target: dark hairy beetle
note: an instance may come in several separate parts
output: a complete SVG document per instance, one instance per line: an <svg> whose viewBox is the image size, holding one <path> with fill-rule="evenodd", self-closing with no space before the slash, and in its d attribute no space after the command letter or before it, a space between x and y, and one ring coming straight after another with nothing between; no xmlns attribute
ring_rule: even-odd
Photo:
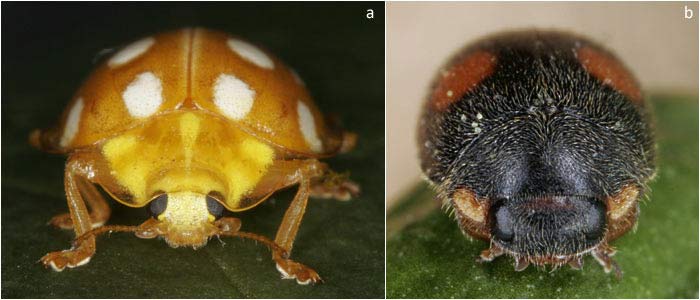
<svg viewBox="0 0 700 300"><path fill-rule="evenodd" d="M460 228L465 235L491 242L489 248L481 253L479 261L490 261L504 253L515 258L515 271L524 270L528 265L581 268L583 255L591 254L603 266L606 273L614 270L619 278L622 271L611 258L616 251L608 244L635 226L639 210L639 202L654 171L654 146L649 114L637 81L624 65L610 52L582 37L557 31L515 31L488 37L470 45L456 55L439 72L424 107L418 130L421 167L428 181L433 184L443 205L454 210Z"/></svg>

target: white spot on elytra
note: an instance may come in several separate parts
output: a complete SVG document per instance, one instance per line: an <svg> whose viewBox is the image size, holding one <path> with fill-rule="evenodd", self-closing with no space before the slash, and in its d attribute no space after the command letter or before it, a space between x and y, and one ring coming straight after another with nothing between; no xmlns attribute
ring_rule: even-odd
<svg viewBox="0 0 700 300"><path fill-rule="evenodd" d="M320 140L316 131L315 121L313 116L307 105L300 101L298 101L297 109L299 121L300 128L303 135L307 143L313 152L321 152L322 148L322 144Z"/></svg>
<svg viewBox="0 0 700 300"><path fill-rule="evenodd" d="M65 147L72 141L78 132L81 113L84 107L84 103L82 98L78 98L73 106L69 112L62 135L60 141L60 146Z"/></svg>
<svg viewBox="0 0 700 300"><path fill-rule="evenodd" d="M229 47L235 52L246 60L262 68L269 69L274 69L274 63L271 58L267 55L261 50L255 46L247 42L241 40L230 38L227 43Z"/></svg>
<svg viewBox="0 0 700 300"><path fill-rule="evenodd" d="M447 94L448 97L452 97L453 95L453 91L452 90L448 90L446 94Z"/></svg>
<svg viewBox="0 0 700 300"><path fill-rule="evenodd" d="M254 99L256 93L244 82L232 75L225 74L221 74L217 79L214 85L214 89L213 93L214 97L213 101L224 115L234 120L238 120L244 118L252 108Z"/></svg>
<svg viewBox="0 0 700 300"><path fill-rule="evenodd" d="M150 72L146 72L137 76L127 87L123 92L122 97L130 114L135 117L140 118L147 117L155 113L163 102L162 93L162 85L160 79Z"/></svg>
<svg viewBox="0 0 700 300"><path fill-rule="evenodd" d="M151 37L147 37L131 44L127 46L117 53L107 62L110 67L117 67L126 63L132 60L146 52L156 41Z"/></svg>

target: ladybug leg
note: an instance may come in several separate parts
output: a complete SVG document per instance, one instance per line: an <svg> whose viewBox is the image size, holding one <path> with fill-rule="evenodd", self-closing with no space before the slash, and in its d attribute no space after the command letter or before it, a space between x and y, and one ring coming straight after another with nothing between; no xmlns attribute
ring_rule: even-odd
<svg viewBox="0 0 700 300"><path fill-rule="evenodd" d="M95 185L83 177L77 177L76 182L79 189L84 196L84 199L90 209L91 228L96 228L102 226L109 218L111 210L105 199L95 186ZM54 216L48 223L62 229L73 229L73 222L70 213L65 213Z"/></svg>
<svg viewBox="0 0 700 300"><path fill-rule="evenodd" d="M591 252L592 255L604 269L605 273L610 273L612 270L619 281L623 277L623 273L619 265L611 258L616 252L616 250L606 244L602 244Z"/></svg>
<svg viewBox="0 0 700 300"><path fill-rule="evenodd" d="M490 262L494 260L496 258L504 254L504 253L503 249L496 245L492 243L489 249L483 250L480 255L477 259L477 262L482 263Z"/></svg>
<svg viewBox="0 0 700 300"><path fill-rule="evenodd" d="M34 129L30 134L28 139L30 144L37 149L47 152L52 153L65 153L65 150L60 147L58 143L60 136L57 135L61 133L55 130L48 130Z"/></svg>
<svg viewBox="0 0 700 300"><path fill-rule="evenodd" d="M69 157L66 167L64 183L69 211L76 237L78 237L92 229L92 223L90 215L85 204L82 194L89 195L91 194L82 190L85 186L80 184L80 180L86 180L93 172L89 154L81 153L77 153ZM56 271L61 271L66 267L71 268L87 264L95 251L95 238L93 234L82 239L76 241L70 249L61 251L51 252L44 256L40 261L47 267L51 267Z"/></svg>
<svg viewBox="0 0 700 300"><path fill-rule="evenodd" d="M310 178L308 178L302 173L299 179L299 188L295 197L286 212L276 235L275 242L277 244L289 254L290 253L300 224L304 214L310 193ZM321 277L312 269L304 265L282 256L277 253L273 253L273 259L276 263L276 267L284 279L296 279L297 283L305 285L311 283L316 283L322 281Z"/></svg>
<svg viewBox="0 0 700 300"><path fill-rule="evenodd" d="M360 188L358 184L352 181L348 178L348 174L340 174L328 169L323 176L312 181L311 188L311 197L315 198L332 199L343 201L347 201L354 197L358 196L360 192Z"/></svg>
<svg viewBox="0 0 700 300"><path fill-rule="evenodd" d="M311 268L288 258L291 252L296 235L305 211L308 200L311 193L312 181L325 173L327 166L315 159L299 160L277 161L266 177L267 179L263 185L269 187L265 189L272 191L294 184L299 184L298 190L288 209L287 210L279 227L274 241L283 251L273 251L273 259L276 263L277 268L284 279L296 279L297 283L302 284L316 283L322 281L321 277ZM270 190L271 186L276 188Z"/></svg>
<svg viewBox="0 0 700 300"><path fill-rule="evenodd" d="M231 233L238 233L242 225L241 220L237 218L231 217L223 217L218 220L214 223L219 229L223 234L224 232Z"/></svg>
<svg viewBox="0 0 700 300"><path fill-rule="evenodd" d="M314 198L334 199L342 201L346 201L359 195L360 191L359 185L349 179L349 173L337 173L330 169L324 164L324 175L316 178L311 183L311 197ZM344 153L350 151L355 147L357 140L357 134L350 132L343 132L342 139L342 143L339 152Z"/></svg>
<svg viewBox="0 0 700 300"><path fill-rule="evenodd" d="M352 132L343 132L342 140L340 150L339 148L339 153L346 153L350 151L355 148L357 141L357 134L356 134Z"/></svg>
<svg viewBox="0 0 700 300"><path fill-rule="evenodd" d="M285 279L296 279L299 284L308 284L322 281L319 275L312 269L304 265L289 259L288 256L291 252L296 235L305 211L309 196L327 196L343 199L360 191L357 185L343 177L330 171L327 165L315 159L306 160L280 160L275 162L263 179L249 196L253 198L267 197L275 191L295 184L299 185L298 191L285 214L276 235L275 242L283 251L273 251L273 259L276 263L277 268Z"/></svg>
<svg viewBox="0 0 700 300"><path fill-rule="evenodd" d="M139 238L146 239L150 239L155 238L162 234L162 231L158 225L161 223L155 219L151 218L138 226L138 229L133 233Z"/></svg>

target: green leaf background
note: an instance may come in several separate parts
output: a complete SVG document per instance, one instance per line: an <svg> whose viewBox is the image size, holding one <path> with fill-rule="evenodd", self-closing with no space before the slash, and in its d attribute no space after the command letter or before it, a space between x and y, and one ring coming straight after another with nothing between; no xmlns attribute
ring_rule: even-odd
<svg viewBox="0 0 700 300"><path fill-rule="evenodd" d="M587 256L582 272L566 267L553 272L530 267L522 272L514 272L512 258L504 256L482 266L474 262L480 251L488 247L488 242L470 241L461 234L455 221L437 208L432 191L424 183L417 186L388 216L389 239L387 245L387 298L698 298L698 97L658 95L652 97L656 115L656 130L658 146L658 175L651 185L650 200L642 202L637 232L630 232L611 244L619 250L614 258L624 270L624 277L620 282L610 274L605 274L593 257Z"/></svg>
<svg viewBox="0 0 700 300"><path fill-rule="evenodd" d="M2 134L2 298L13 298L384 298L384 135L383 131L384 59L384 30L383 7L381 3L308 4L268 3L166 4L102 3L58 4L3 3ZM346 126L359 134L358 147L350 153L326 160L335 171L350 171L352 179L362 185L362 196L347 202L311 198L291 258L315 268L325 281L324 285L300 286L291 280L281 280L267 249L250 241L232 238L213 239L202 249L181 248L173 249L161 240L141 240L130 234L118 233L98 238L97 251L88 265L58 273L44 268L38 261L45 253L68 248L74 234L45 225L53 215L67 211L62 181L65 158L40 152L27 145L27 134L34 128L51 126L81 82L93 67L93 59L103 59L96 53L159 31L193 25L221 29L263 45L297 70L323 111L337 114ZM295 192L294 188L276 194L269 200L254 209L232 215L243 220L243 230L273 237ZM148 217L144 209L132 209L111 201L113 213L108 224L138 225ZM375 9L375 20L367 20L364 13L367 8Z"/></svg>

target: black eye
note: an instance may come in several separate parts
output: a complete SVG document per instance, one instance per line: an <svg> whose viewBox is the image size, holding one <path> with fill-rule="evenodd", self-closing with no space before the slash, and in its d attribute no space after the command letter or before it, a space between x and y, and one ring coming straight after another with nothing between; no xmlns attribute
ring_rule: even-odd
<svg viewBox="0 0 700 300"><path fill-rule="evenodd" d="M163 193L158 196L152 201L151 202L149 206L149 212L151 216L157 219L159 215L161 215L165 210L167 206L168 198L167 194Z"/></svg>
<svg viewBox="0 0 700 300"><path fill-rule="evenodd" d="M585 232L586 237L589 241L596 242L602 238L605 234L606 222L606 208L605 204L601 201L591 198L589 198L587 202L591 204L587 208L584 214L584 220L583 225Z"/></svg>
<svg viewBox="0 0 700 300"><path fill-rule="evenodd" d="M514 229L513 218L512 214L509 209L505 206L503 201L498 201L491 209L495 216L493 225L492 226L492 233L497 240L504 242L510 242L514 237Z"/></svg>
<svg viewBox="0 0 700 300"><path fill-rule="evenodd" d="M208 194L206 198L207 204L207 206L209 213L217 219L221 218L223 214L224 210L224 208L215 198L211 196L212 194L211 192L209 196Z"/></svg>

